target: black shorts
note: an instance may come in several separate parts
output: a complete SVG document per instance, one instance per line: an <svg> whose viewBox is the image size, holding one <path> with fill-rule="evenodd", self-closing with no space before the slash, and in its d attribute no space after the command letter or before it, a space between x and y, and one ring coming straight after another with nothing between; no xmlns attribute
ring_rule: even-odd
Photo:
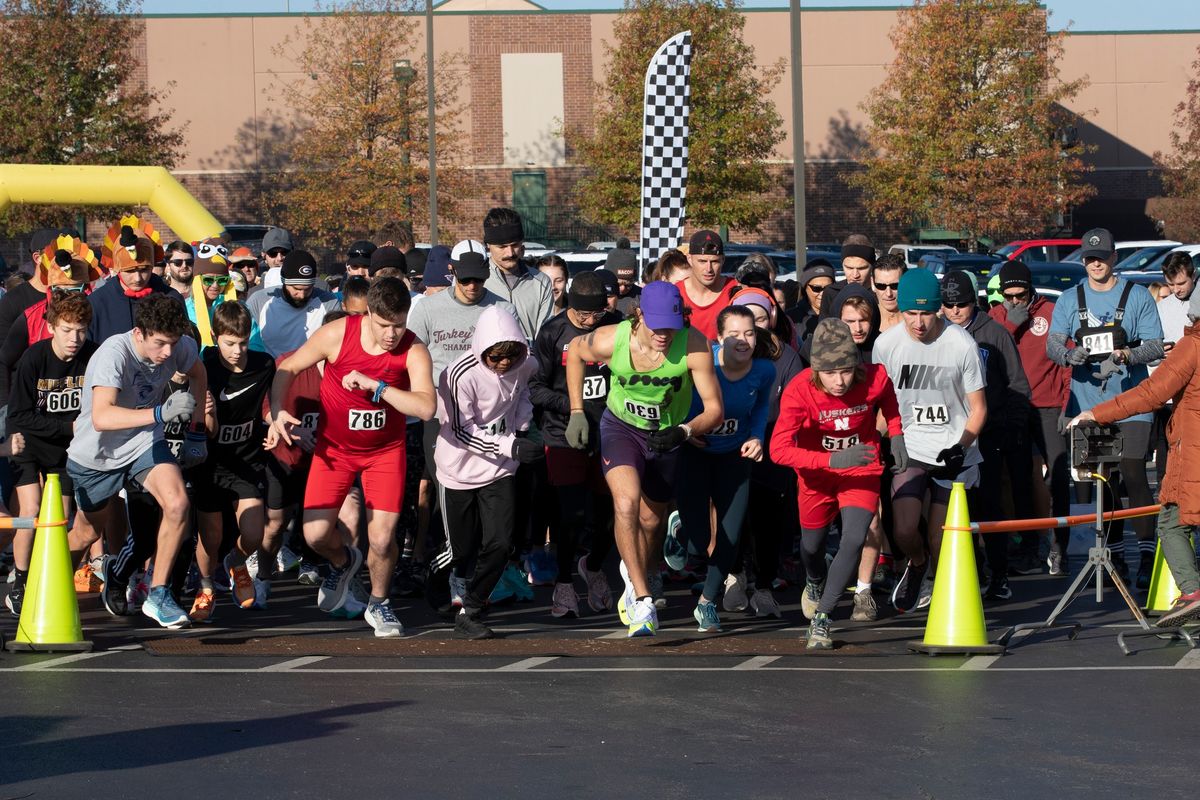
<svg viewBox="0 0 1200 800"><path fill-rule="evenodd" d="M239 501L247 499L262 499L264 494L265 474L260 464L233 471L220 464L205 471L204 477L199 477L193 487L193 502L197 511L207 513L220 513L235 507Z"/></svg>
<svg viewBox="0 0 1200 800"><path fill-rule="evenodd" d="M42 467L32 461L24 460L19 456L10 460L14 481L14 486L39 485L46 474L55 472L61 476L61 484L64 496L73 496L74 490L74 485L65 469L65 452L62 463L49 467Z"/></svg>
<svg viewBox="0 0 1200 800"><path fill-rule="evenodd" d="M268 509L277 510L296 507L302 502L308 475L308 465L311 461L305 462L305 466L298 469L294 469L284 465L274 458L268 458L266 462L265 474L266 486L266 505Z"/></svg>

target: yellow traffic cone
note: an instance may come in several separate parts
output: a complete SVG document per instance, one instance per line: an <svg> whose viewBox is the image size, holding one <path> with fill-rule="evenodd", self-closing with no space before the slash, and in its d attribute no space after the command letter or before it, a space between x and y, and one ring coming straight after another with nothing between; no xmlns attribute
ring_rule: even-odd
<svg viewBox="0 0 1200 800"><path fill-rule="evenodd" d="M963 483L955 482L952 488L924 639L907 645L910 650L934 655L957 653L980 654L1001 654L1006 651L1003 645L989 644L985 625L965 488Z"/></svg>
<svg viewBox="0 0 1200 800"><path fill-rule="evenodd" d="M1147 604L1145 609L1148 614L1162 614L1170 610L1174 602L1181 594L1170 570L1165 561L1160 539L1157 544L1154 564L1151 578L1147 594Z"/></svg>
<svg viewBox="0 0 1200 800"><path fill-rule="evenodd" d="M61 522L53 527L39 527L36 531L25 596L15 640L6 644L8 650L42 652L65 651L91 651L92 643L83 639L67 536L60 475L50 472L46 477L38 523Z"/></svg>

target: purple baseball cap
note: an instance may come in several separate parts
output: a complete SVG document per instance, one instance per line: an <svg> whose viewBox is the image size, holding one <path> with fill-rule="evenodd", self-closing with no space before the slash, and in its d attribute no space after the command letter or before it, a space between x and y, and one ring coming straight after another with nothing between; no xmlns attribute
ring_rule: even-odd
<svg viewBox="0 0 1200 800"><path fill-rule="evenodd" d="M644 321L651 330L661 330L665 329L678 330L684 327L683 305L679 289L675 285L662 281L653 281L643 288L640 298L640 307Z"/></svg>

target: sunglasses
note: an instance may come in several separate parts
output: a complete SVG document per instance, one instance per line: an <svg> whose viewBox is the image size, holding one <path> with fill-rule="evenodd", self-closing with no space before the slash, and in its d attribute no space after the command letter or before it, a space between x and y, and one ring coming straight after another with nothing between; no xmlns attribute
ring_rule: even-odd
<svg viewBox="0 0 1200 800"><path fill-rule="evenodd" d="M82 283L78 285L59 285L52 287L52 293L57 294L72 294L84 292L85 287Z"/></svg>
<svg viewBox="0 0 1200 800"><path fill-rule="evenodd" d="M229 276L218 276L208 275L201 277L202 285L207 288L208 287L216 286L220 288L224 288L229 285L230 280Z"/></svg>
<svg viewBox="0 0 1200 800"><path fill-rule="evenodd" d="M490 364L496 365L506 361L511 362L516 360L517 356L509 355L501 355L490 353L485 353L484 358Z"/></svg>
<svg viewBox="0 0 1200 800"><path fill-rule="evenodd" d="M485 283L485 279L481 278L456 278L457 282L464 285L480 285Z"/></svg>
<svg viewBox="0 0 1200 800"><path fill-rule="evenodd" d="M177 266L190 266L194 265L194 258L189 258L185 259L172 259L168 262L172 265Z"/></svg>
<svg viewBox="0 0 1200 800"><path fill-rule="evenodd" d="M944 301L943 306L947 308L958 309L963 309L971 307L977 304L973 302L951 303L945 302Z"/></svg>
<svg viewBox="0 0 1200 800"><path fill-rule="evenodd" d="M877 290L882 291L898 291L900 283L896 282L894 283L875 283L874 285Z"/></svg>
<svg viewBox="0 0 1200 800"><path fill-rule="evenodd" d="M289 251L283 248L273 248L267 252L267 256L274 258L285 256Z"/></svg>
<svg viewBox="0 0 1200 800"><path fill-rule="evenodd" d="M822 293L827 286L815 286L808 284L806 288L816 294Z"/></svg>
<svg viewBox="0 0 1200 800"><path fill-rule="evenodd" d="M1029 296L1029 291L1023 291L1013 294L1002 294L1003 298L1010 301L1017 301L1025 299Z"/></svg>

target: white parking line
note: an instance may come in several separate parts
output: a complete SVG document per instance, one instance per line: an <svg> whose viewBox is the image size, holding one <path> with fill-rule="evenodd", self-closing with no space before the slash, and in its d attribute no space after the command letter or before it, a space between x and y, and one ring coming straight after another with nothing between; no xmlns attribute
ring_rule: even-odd
<svg viewBox="0 0 1200 800"><path fill-rule="evenodd" d="M35 671L50 670L60 666L73 663L105 656L115 651L99 651L95 652L78 653L35 663L22 665L10 668L10 671Z"/></svg>
<svg viewBox="0 0 1200 800"><path fill-rule="evenodd" d="M730 668L734 670L758 670L765 666L778 660L781 656L754 656Z"/></svg>
<svg viewBox="0 0 1200 800"><path fill-rule="evenodd" d="M959 668L963 670L982 670L986 669L1000 659L1002 655L978 655L967 659Z"/></svg>
<svg viewBox="0 0 1200 800"><path fill-rule="evenodd" d="M264 667L260 671L268 672L287 671L295 668L310 665L328 659L330 656L304 656Z"/></svg>
<svg viewBox="0 0 1200 800"><path fill-rule="evenodd" d="M1183 669L1200 669L1200 649L1190 649L1174 666L1174 668Z"/></svg>
<svg viewBox="0 0 1200 800"><path fill-rule="evenodd" d="M531 657L520 661L500 667L496 671L525 671L541 665L555 661L559 657Z"/></svg>

